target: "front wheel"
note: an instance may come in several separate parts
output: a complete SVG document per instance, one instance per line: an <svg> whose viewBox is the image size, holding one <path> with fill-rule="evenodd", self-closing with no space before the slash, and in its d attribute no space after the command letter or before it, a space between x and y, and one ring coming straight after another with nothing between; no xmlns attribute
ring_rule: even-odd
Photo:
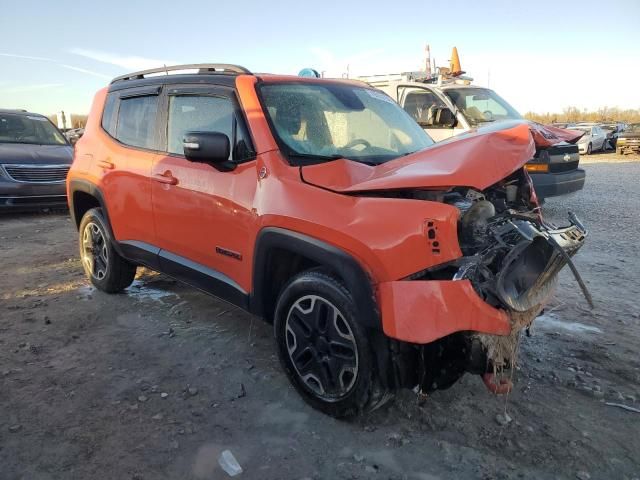
<svg viewBox="0 0 640 480"><path fill-rule="evenodd" d="M593 144L589 143L586 151L586 155L591 155L592 151L592 145Z"/></svg>
<svg viewBox="0 0 640 480"><path fill-rule="evenodd" d="M289 379L298 392L309 405L325 413L338 418L347 417L375 409L391 397L390 392L381 387L367 332L358 321L358 312L351 294L338 279L322 271L310 270L297 275L284 288L277 302L274 321L274 331L281 363Z"/></svg>
<svg viewBox="0 0 640 480"><path fill-rule="evenodd" d="M81 221L79 229L79 243L81 260L85 273L95 287L109 293L116 293L128 287L134 280L137 267L121 257L114 248L102 213L102 208L94 208L87 211Z"/></svg>

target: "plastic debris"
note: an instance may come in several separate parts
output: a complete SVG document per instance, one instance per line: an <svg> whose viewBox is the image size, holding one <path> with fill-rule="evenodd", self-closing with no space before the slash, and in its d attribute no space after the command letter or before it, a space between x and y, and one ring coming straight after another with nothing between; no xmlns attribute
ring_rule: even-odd
<svg viewBox="0 0 640 480"><path fill-rule="evenodd" d="M606 405L620 408L629 411L637 413L640 413L640 409L639 409L622 404L610 402L605 402Z"/></svg>
<svg viewBox="0 0 640 480"><path fill-rule="evenodd" d="M224 450L219 457L218 462L221 467L229 476L233 477L240 474L244 471L233 455L230 450Z"/></svg>

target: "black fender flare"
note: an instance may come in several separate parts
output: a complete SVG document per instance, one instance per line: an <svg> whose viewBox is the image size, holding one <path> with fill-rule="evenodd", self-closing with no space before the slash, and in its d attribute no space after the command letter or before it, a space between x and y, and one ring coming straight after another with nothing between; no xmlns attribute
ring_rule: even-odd
<svg viewBox="0 0 640 480"><path fill-rule="evenodd" d="M89 194L97 200L102 211L108 232L109 239L119 255L127 259L127 257L122 250L120 244L115 239L111 225L108 212L102 191L94 184L86 180L76 179L69 181L69 192L68 199L70 216L77 229L79 228L81 218L76 218L74 193L81 192Z"/></svg>
<svg viewBox="0 0 640 480"><path fill-rule="evenodd" d="M99 188L94 184L86 180L74 179L69 182L69 196L68 200L70 213L73 223L78 227L82 218L76 218L76 215L74 201L75 201L74 194L77 192L81 192L89 194L97 200L101 207L110 230L110 223L108 220L108 213L106 208L106 204L104 200L104 196Z"/></svg>
<svg viewBox="0 0 640 480"><path fill-rule="evenodd" d="M381 319L374 293L373 285L369 276L360 264L354 257L342 250L321 240L296 232L276 227L268 227L261 230L257 236L254 254L252 290L250 302L251 312L259 316L264 316L265 295L268 291L269 278L267 277L266 268L270 250L277 248L301 255L318 264L325 266L339 275L353 296L358 311L362 312L361 320L364 327L382 331Z"/></svg>

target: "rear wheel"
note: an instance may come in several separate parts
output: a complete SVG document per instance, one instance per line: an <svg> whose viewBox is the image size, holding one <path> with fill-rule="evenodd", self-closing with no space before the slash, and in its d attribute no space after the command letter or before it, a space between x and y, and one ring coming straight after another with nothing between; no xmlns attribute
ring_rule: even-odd
<svg viewBox="0 0 640 480"><path fill-rule="evenodd" d="M277 302L274 323L274 329L280 360L291 382L305 401L318 410L338 418L351 416L374 409L390 398L390 393L381 387L367 332L358 321L356 307L350 292L334 277L321 271L311 270L297 275L284 288Z"/></svg>
<svg viewBox="0 0 640 480"><path fill-rule="evenodd" d="M87 211L80 222L79 232L80 256L85 273L95 287L109 293L119 292L127 287L134 281L137 267L120 256L113 247L111 238L106 227L106 223L100 208L94 208Z"/></svg>

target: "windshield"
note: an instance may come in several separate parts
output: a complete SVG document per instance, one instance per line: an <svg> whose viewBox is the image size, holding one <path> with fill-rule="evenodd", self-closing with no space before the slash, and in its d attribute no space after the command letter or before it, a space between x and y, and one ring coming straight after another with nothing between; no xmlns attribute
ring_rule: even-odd
<svg viewBox="0 0 640 480"><path fill-rule="evenodd" d="M445 93L458 109L465 117L471 126L476 126L483 123L504 120L511 120L522 119L521 115L503 99L491 90L480 88L453 88L444 90Z"/></svg>
<svg viewBox="0 0 640 480"><path fill-rule="evenodd" d="M14 143L27 144L50 145L67 145L66 139L51 123L47 118L39 116L30 115L0 114L0 143Z"/></svg>
<svg viewBox="0 0 640 480"><path fill-rule="evenodd" d="M424 149L435 143L404 110L386 94L376 90L352 85L326 83L286 83L264 84L259 88L265 109L277 136L288 150L287 154L298 163L306 159L312 163L318 161L345 158L370 164L377 164Z"/></svg>

